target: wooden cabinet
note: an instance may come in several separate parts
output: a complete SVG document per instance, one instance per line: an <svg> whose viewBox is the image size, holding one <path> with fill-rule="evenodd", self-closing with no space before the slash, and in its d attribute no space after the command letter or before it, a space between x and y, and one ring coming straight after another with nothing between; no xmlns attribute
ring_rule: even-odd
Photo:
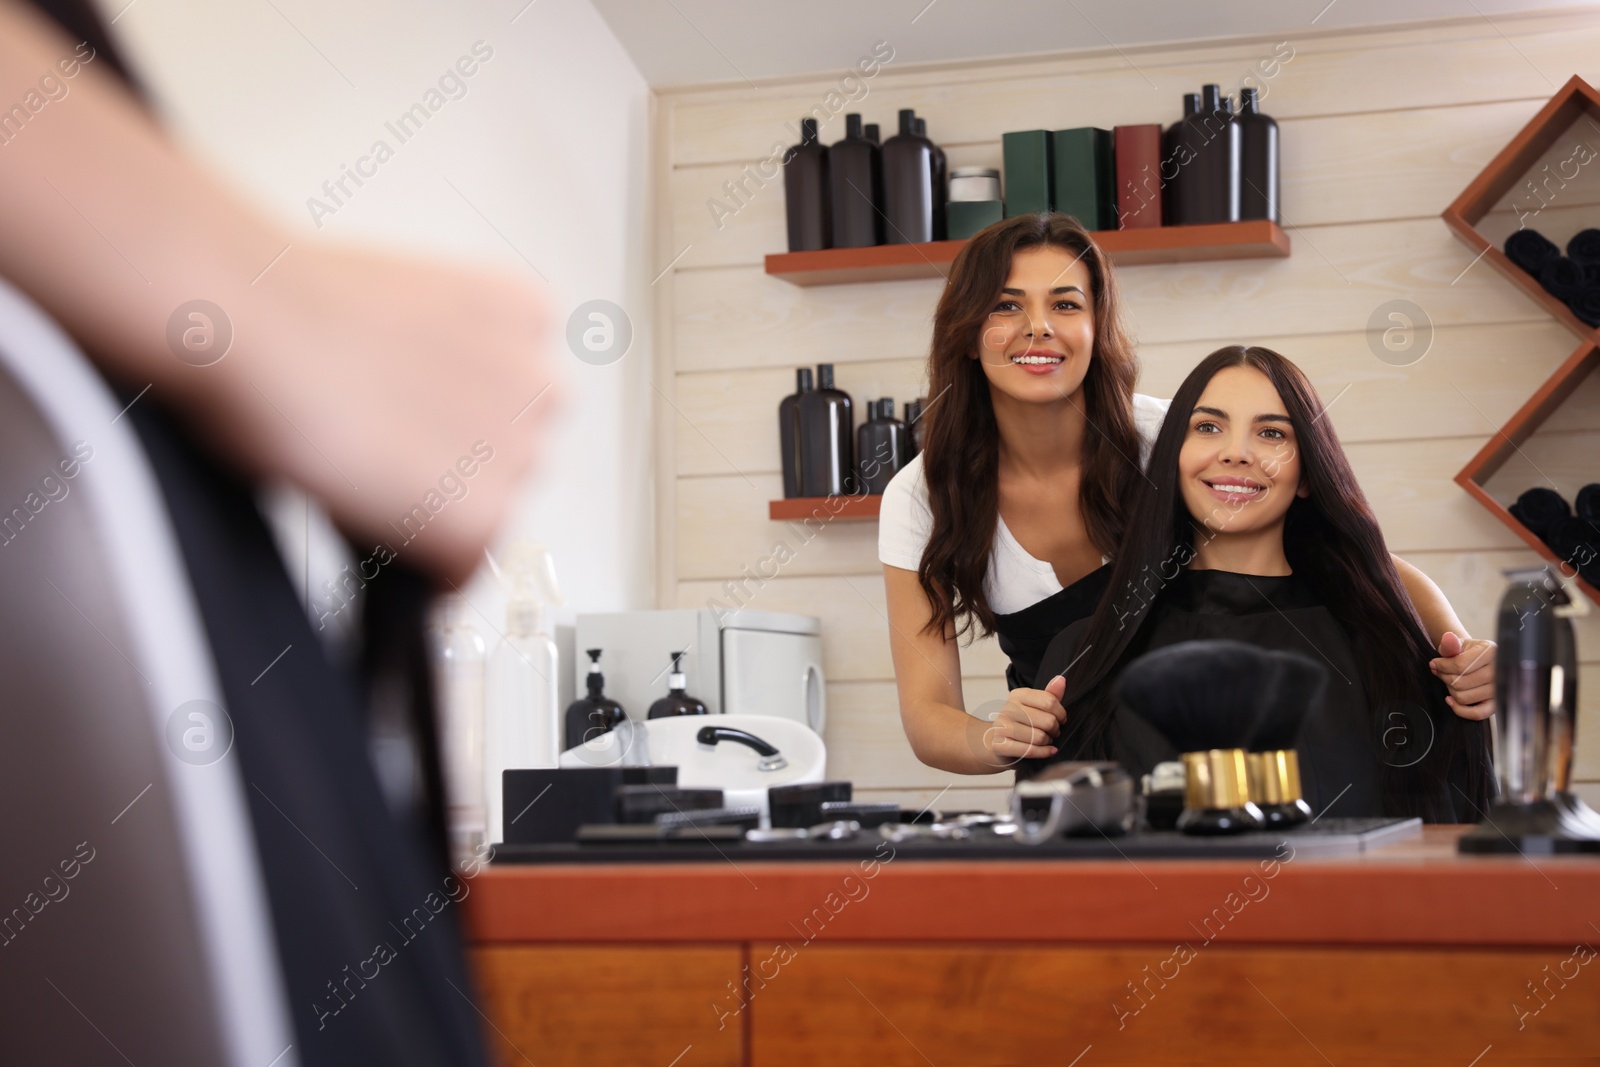
<svg viewBox="0 0 1600 1067"><path fill-rule="evenodd" d="M1453 844L1464 828L1439 827L1414 840L1345 859L1295 858L1269 869L1254 861L932 862L887 857L869 871L849 862L732 862L491 868L474 880L465 920L489 1034L500 1064L788 1065L1074 1063L1235 1063L1239 1064L1592 1062L1600 1053L1600 857L1458 857Z"/></svg>

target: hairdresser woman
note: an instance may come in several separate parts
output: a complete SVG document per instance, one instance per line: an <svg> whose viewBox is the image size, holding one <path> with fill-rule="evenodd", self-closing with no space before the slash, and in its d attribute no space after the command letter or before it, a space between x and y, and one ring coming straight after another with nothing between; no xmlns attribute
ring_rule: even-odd
<svg viewBox="0 0 1600 1067"><path fill-rule="evenodd" d="M1115 277L1109 262L1076 221L1061 214L1016 216L981 231L959 253L935 313L923 450L889 485L881 502L879 554L884 567L892 652L903 725L916 756L930 766L958 773L992 773L1055 752L1051 736L1064 716L1057 678L1049 691L1027 688L1051 639L1069 624L1092 613L1109 577L1103 565L1121 542L1126 506L1168 403L1133 393L1138 364L1121 323ZM1451 705L1464 718L1485 718L1493 711L1493 644L1468 640L1447 599L1425 575L1396 558L1402 579L1440 655L1430 666L1449 689ZM966 713L957 638L992 634L1008 658L1008 701L990 722ZM1148 576L1152 595L1161 578Z"/></svg>

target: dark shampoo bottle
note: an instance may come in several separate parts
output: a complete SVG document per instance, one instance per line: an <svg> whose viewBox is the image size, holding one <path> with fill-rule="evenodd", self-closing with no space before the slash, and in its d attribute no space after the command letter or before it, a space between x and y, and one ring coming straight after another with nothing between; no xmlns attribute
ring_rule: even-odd
<svg viewBox="0 0 1600 1067"><path fill-rule="evenodd" d="M1240 215L1241 128L1235 124L1231 108L1224 105L1219 85L1209 84L1203 86L1200 113L1188 120L1190 144L1196 154L1192 167L1189 202L1192 216L1182 220L1186 223L1219 223L1239 221Z"/></svg>
<svg viewBox="0 0 1600 1067"><path fill-rule="evenodd" d="M857 434L857 458L861 488L870 494L879 495L884 492L889 482L910 458L908 436L905 425L895 417L895 406L892 398L883 398L869 403L868 409L869 417L859 428Z"/></svg>
<svg viewBox="0 0 1600 1067"><path fill-rule="evenodd" d="M801 396L798 403L800 416L802 495L806 497L824 497L853 491L853 408L850 396L834 387L834 369L832 364L820 364L817 369L818 388Z"/></svg>
<svg viewBox="0 0 1600 1067"><path fill-rule="evenodd" d="M564 749L569 749L610 731L627 718L621 704L603 694L604 678L600 668L601 649L587 649L591 662L586 679L587 695L574 701L567 709L565 716L565 732Z"/></svg>
<svg viewBox="0 0 1600 1067"><path fill-rule="evenodd" d="M933 182L934 164L933 146L928 139L917 135L914 129L915 117L912 109L901 109L899 113L899 133L885 142L882 148L885 223L884 236L886 244L924 243L933 240L934 226Z"/></svg>
<svg viewBox="0 0 1600 1067"><path fill-rule="evenodd" d="M880 148L863 135L860 114L846 114L846 137L829 148L828 167L831 191L832 245L836 248L870 247L882 243L882 184Z"/></svg>
<svg viewBox="0 0 1600 1067"><path fill-rule="evenodd" d="M1200 112L1201 98L1199 93L1185 93L1183 99L1183 116L1162 133L1162 155L1159 172L1162 181L1163 203L1163 222L1167 225L1180 225L1194 222L1193 191L1199 187L1194 175L1195 152L1190 143L1191 125Z"/></svg>
<svg viewBox="0 0 1600 1067"><path fill-rule="evenodd" d="M814 251L830 247L831 231L829 202L828 152L818 141L817 123L814 118L801 119L801 142L788 150L783 165L789 251Z"/></svg>
<svg viewBox="0 0 1600 1067"><path fill-rule="evenodd" d="M798 368L796 372L796 392L784 397L780 402L778 410L784 498L796 498L802 495L801 473L803 468L799 405L801 397L813 390L813 377L811 368Z"/></svg>
<svg viewBox="0 0 1600 1067"><path fill-rule="evenodd" d="M948 163L945 151L929 139L932 152L932 167L931 172L933 215L933 240L943 240L947 238L946 204L948 197ZM914 132L920 137L927 137L925 120L919 117L914 120Z"/></svg>
<svg viewBox="0 0 1600 1067"><path fill-rule="evenodd" d="M1267 220L1280 223L1280 174L1278 124L1260 111L1258 93L1256 87L1246 87L1241 90L1241 109L1234 122L1241 132L1240 207L1240 220Z"/></svg>

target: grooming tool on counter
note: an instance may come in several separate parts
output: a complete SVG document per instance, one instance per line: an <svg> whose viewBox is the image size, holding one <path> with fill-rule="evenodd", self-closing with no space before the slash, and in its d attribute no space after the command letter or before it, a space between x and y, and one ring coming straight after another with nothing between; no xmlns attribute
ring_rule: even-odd
<svg viewBox="0 0 1600 1067"><path fill-rule="evenodd" d="M1141 781L1141 793L1145 807L1145 820L1152 829L1169 830L1174 828L1184 808L1186 792L1186 776L1182 761L1165 761L1155 765L1148 774L1143 775Z"/></svg>
<svg viewBox="0 0 1600 1067"><path fill-rule="evenodd" d="M655 701L648 710L647 719L656 719L674 716L693 715L706 715L709 711L704 703L686 693L686 678L681 662L685 652L675 651L670 653L672 664L668 682L669 686L668 695Z"/></svg>
<svg viewBox="0 0 1600 1067"><path fill-rule="evenodd" d="M853 820L839 819L817 825L808 829L807 840L845 841L852 840L859 834L861 828L860 823Z"/></svg>
<svg viewBox="0 0 1600 1067"><path fill-rule="evenodd" d="M1186 805L1176 824L1179 830L1193 834L1228 834L1263 828L1266 820L1250 794L1246 749L1255 730L1259 696L1272 668L1269 654L1251 645L1226 639L1182 642L1149 652L1130 663L1114 686L1114 697L1161 732L1180 751L1186 775Z"/></svg>
<svg viewBox="0 0 1600 1067"><path fill-rule="evenodd" d="M684 845L706 845L726 847L736 845L743 840L746 830L740 824L664 826L656 823L634 824L599 824L583 824L577 830L573 843L585 846L605 846L654 845L660 843L676 843Z"/></svg>
<svg viewBox="0 0 1600 1067"><path fill-rule="evenodd" d="M694 811L669 812L658 815L655 820L656 826L670 830L686 827L735 826L745 832L759 827L761 813L758 807L721 807Z"/></svg>
<svg viewBox="0 0 1600 1067"><path fill-rule="evenodd" d="M689 811L719 809L724 806L723 791L719 789L687 788L675 785L644 784L619 786L615 790L615 821L623 823L641 823L654 821L658 816Z"/></svg>
<svg viewBox="0 0 1600 1067"><path fill-rule="evenodd" d="M874 828L888 822L899 822L903 814L899 804L891 802L867 803L846 801L844 802L825 802L821 804L821 820L826 821L843 819L856 821L864 828Z"/></svg>
<svg viewBox="0 0 1600 1067"><path fill-rule="evenodd" d="M852 798L852 783L845 781L831 781L771 787L768 791L770 820L772 828L805 828L823 821L823 804L828 803L849 803Z"/></svg>
<svg viewBox="0 0 1600 1067"><path fill-rule="evenodd" d="M1012 818L1016 826L1015 837L1025 843L1038 844L1058 836L1094 832L1118 836L1132 829L1137 819L1132 777L1116 762L1070 762L1047 766L1036 776L1016 783L1012 796Z"/></svg>
<svg viewBox="0 0 1600 1067"><path fill-rule="evenodd" d="M1271 671L1260 693L1256 727L1246 759L1251 798L1260 809L1269 828L1287 827L1307 821L1313 813L1303 797L1298 756L1294 746L1303 722L1320 701L1327 684L1327 670L1318 663L1292 652L1270 652Z"/></svg>
<svg viewBox="0 0 1600 1067"><path fill-rule="evenodd" d="M1484 822L1459 840L1460 852L1516 852L1526 854L1600 850L1600 815L1569 791L1577 709L1577 657L1572 615L1586 613L1587 603L1570 595L1548 567L1505 571L1512 583L1501 601L1497 620L1496 697L1496 765L1501 794Z"/></svg>

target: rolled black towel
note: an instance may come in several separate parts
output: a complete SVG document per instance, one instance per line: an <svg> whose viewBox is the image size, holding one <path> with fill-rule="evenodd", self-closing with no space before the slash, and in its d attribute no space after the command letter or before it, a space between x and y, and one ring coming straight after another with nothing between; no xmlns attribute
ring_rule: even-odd
<svg viewBox="0 0 1600 1067"><path fill-rule="evenodd" d="M1534 229L1519 229L1506 239L1504 250L1508 258L1523 271L1537 277L1544 264L1560 255L1560 248Z"/></svg>
<svg viewBox="0 0 1600 1067"><path fill-rule="evenodd" d="M1583 268L1585 281L1587 285L1592 285L1600 282L1600 261L1581 263Z"/></svg>
<svg viewBox="0 0 1600 1067"><path fill-rule="evenodd" d="M1586 282L1584 288L1575 296L1568 300L1568 306L1579 320L1592 327L1600 327L1600 281L1591 280Z"/></svg>
<svg viewBox="0 0 1600 1067"><path fill-rule="evenodd" d="M1575 500L1574 511L1577 517L1600 527L1600 483L1591 483L1580 488Z"/></svg>
<svg viewBox="0 0 1600 1067"><path fill-rule="evenodd" d="M1545 542L1562 562L1567 573L1576 570L1585 581L1595 585L1600 577L1600 528L1575 516L1558 521L1545 537Z"/></svg>
<svg viewBox="0 0 1600 1067"><path fill-rule="evenodd" d="M1555 490L1542 487L1536 487L1523 492L1509 510L1514 517L1537 536L1544 540L1558 522L1571 517L1572 511L1565 499Z"/></svg>
<svg viewBox="0 0 1600 1067"><path fill-rule="evenodd" d="M1600 263L1600 229L1590 228L1580 231L1571 238L1567 245L1567 256L1580 263Z"/></svg>
<svg viewBox="0 0 1600 1067"><path fill-rule="evenodd" d="M1553 296L1564 302L1572 300L1584 291L1585 277L1582 265L1564 256L1559 256L1554 259L1547 261L1541 268L1537 276L1542 287Z"/></svg>

